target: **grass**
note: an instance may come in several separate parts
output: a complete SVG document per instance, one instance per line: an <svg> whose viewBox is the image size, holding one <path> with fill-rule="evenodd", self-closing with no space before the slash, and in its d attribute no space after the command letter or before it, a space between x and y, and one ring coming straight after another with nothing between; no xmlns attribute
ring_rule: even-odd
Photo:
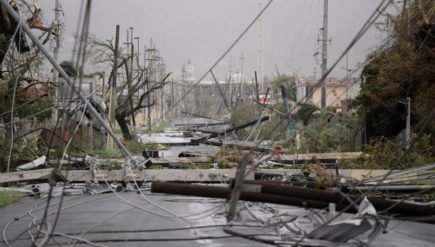
<svg viewBox="0 0 435 247"><path fill-rule="evenodd" d="M149 150L160 150L165 147L159 144L149 143L141 143L137 141L133 140L134 141L127 141L126 146L129 151L132 155L141 155L142 151ZM98 158L105 159L111 159L122 158L124 157L120 149L116 147L115 148L106 150L105 149L101 149L93 150L90 154Z"/></svg>
<svg viewBox="0 0 435 247"><path fill-rule="evenodd" d="M94 156L98 158L106 159L110 159L121 158L123 157L121 150L118 148L114 148L112 149L100 149L94 150L91 152L92 156Z"/></svg>
<svg viewBox="0 0 435 247"><path fill-rule="evenodd" d="M25 193L13 191L0 191L0 208L4 207L8 205L16 203L20 201L25 197Z"/></svg>
<svg viewBox="0 0 435 247"><path fill-rule="evenodd" d="M171 120L171 119L167 118L169 119L166 119L161 122L157 125L151 128L151 130L147 130L143 133L149 134L154 133L159 133L163 132L164 129L170 124Z"/></svg>

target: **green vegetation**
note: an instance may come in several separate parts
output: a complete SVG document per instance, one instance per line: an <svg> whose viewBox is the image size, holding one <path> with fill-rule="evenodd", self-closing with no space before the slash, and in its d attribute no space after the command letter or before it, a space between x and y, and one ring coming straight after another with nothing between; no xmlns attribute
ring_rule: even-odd
<svg viewBox="0 0 435 247"><path fill-rule="evenodd" d="M107 159L111 159L122 158L123 156L121 150L118 148L115 148L111 149L98 149L91 152L91 155L96 157L98 158Z"/></svg>
<svg viewBox="0 0 435 247"><path fill-rule="evenodd" d="M348 142L345 135L347 131L344 125L340 123L336 123L333 127L329 122L329 112L322 111L318 117L308 125L304 127L299 129L300 137L300 148L302 152L312 153L331 152L339 152L347 150L346 145Z"/></svg>
<svg viewBox="0 0 435 247"><path fill-rule="evenodd" d="M396 109L398 101L402 100L407 97L411 97L411 120L414 125L422 121L433 108L435 104L435 31L434 25L435 21L435 6L432 0L422 0L420 1L413 1L408 11L404 10L400 16L390 18L385 27L389 34L389 38L386 44L368 58L368 63L364 68L362 74L363 82L359 96L354 103L360 114L365 113L368 139L380 137L392 138L405 128L405 119ZM435 126L433 122L426 131L432 135L432 145L435 140Z"/></svg>
<svg viewBox="0 0 435 247"><path fill-rule="evenodd" d="M74 78L78 77L78 73L79 74L73 63L74 62L68 61L64 61L59 64L65 72L69 77Z"/></svg>
<svg viewBox="0 0 435 247"><path fill-rule="evenodd" d="M356 100L350 104L356 108L360 116L365 116L366 135L370 143L362 148L366 155L355 162L347 162L345 166L364 168L404 168L428 162L435 161L435 122L433 118L426 126L426 118L435 105L435 6L431 0L413 1L409 8L404 10L401 15L389 18L384 27L389 33L389 38L386 44L368 58L368 63L364 68L362 74L363 82L360 93ZM405 127L405 113L397 108L398 103L408 97L411 97L411 123L414 134L421 131L426 134L417 141L412 149L406 152L404 143L399 134Z"/></svg>
<svg viewBox="0 0 435 247"><path fill-rule="evenodd" d="M239 139L243 140L250 136L250 140L258 139L269 140L281 140L286 137L287 125L287 121L282 121L280 117L269 110L266 110L266 114L272 115L271 116L270 120L264 122L254 130L253 134L251 130L257 126L255 124L253 127L240 130L236 133ZM255 120L260 118L260 113L259 108L251 103L245 103L238 106L235 111L231 114L230 121L229 121L232 126L236 126L251 121Z"/></svg>
<svg viewBox="0 0 435 247"><path fill-rule="evenodd" d="M50 118L51 116L51 110L43 112L42 111L47 109L51 107L52 103L48 96L49 91L45 92L44 90L32 89L23 90L18 88L16 93L15 102L14 106L19 106L23 105L27 107L20 107L14 110L14 114L16 118L25 118L36 113L40 113L34 116L34 119L40 122ZM13 88L8 87L4 84L0 84L0 112L5 113L10 112L12 104L13 93ZM1 117L6 123L10 122L10 114L6 114L1 116ZM29 119L32 120L33 118Z"/></svg>
<svg viewBox="0 0 435 247"><path fill-rule="evenodd" d="M151 134L149 133L159 133L163 132L164 129L170 124L171 120L172 119L168 118L164 120L163 120L156 125L151 128L151 130L147 130L143 133Z"/></svg>
<svg viewBox="0 0 435 247"><path fill-rule="evenodd" d="M16 203L23 199L25 197L25 193L13 191L0 191L0 208L4 207L8 205Z"/></svg>
<svg viewBox="0 0 435 247"><path fill-rule="evenodd" d="M435 160L430 142L431 136L427 134L421 137L415 144L411 150L405 154L405 150L398 145L384 138L383 139L373 140L370 144L363 147L364 154L355 161L344 161L339 165L344 168L374 169L387 169L393 167L396 169L409 168L417 165L434 162Z"/></svg>
<svg viewBox="0 0 435 247"><path fill-rule="evenodd" d="M142 155L142 151L149 150L160 150L164 148L164 146L160 144L150 143L141 143L137 141L129 141L125 143L126 147L132 155ZM106 150L104 149L99 149L93 150L90 154L98 158L109 159L123 158L124 157L120 149L116 147L115 148Z"/></svg>
<svg viewBox="0 0 435 247"><path fill-rule="evenodd" d="M297 89L296 87L295 78L290 76L284 75L280 75L271 82L272 90L275 93L273 94L277 94L281 95L281 87L284 87L288 100L290 100L296 102L296 93Z"/></svg>

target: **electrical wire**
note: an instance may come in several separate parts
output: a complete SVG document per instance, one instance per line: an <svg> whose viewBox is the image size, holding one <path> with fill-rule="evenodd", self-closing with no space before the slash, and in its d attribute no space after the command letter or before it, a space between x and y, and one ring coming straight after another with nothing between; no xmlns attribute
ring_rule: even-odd
<svg viewBox="0 0 435 247"><path fill-rule="evenodd" d="M134 233L143 233L160 232L164 232L181 231L198 229L209 228L218 228L228 226L228 224L214 224L212 225L199 225L183 227L173 228L168 228L146 229L142 229L120 230L107 230L93 231L89 231L88 234L113 234ZM232 224L229 226L234 227L259 228L263 228L265 226L261 225L237 224ZM66 233L69 235L81 235L81 232L73 232L71 233Z"/></svg>
<svg viewBox="0 0 435 247"><path fill-rule="evenodd" d="M127 199L120 195L117 191L113 189L105 178L103 178L106 184L113 193L120 199L127 204L143 211L160 217L167 218L176 218L184 220L187 218L200 215L207 213L211 210L215 209L219 209L226 205L225 204L224 202L223 206L219 205L211 209L208 209L204 211L195 213L194 214L184 215L178 215L169 210L166 209L157 204L148 198L144 197L146 200L154 206L166 212L171 215L166 215L155 212L145 208Z"/></svg>
<svg viewBox="0 0 435 247"><path fill-rule="evenodd" d="M81 37L82 37L81 41L87 43L88 31L89 24L90 20L91 6L92 1L91 0L87 0L86 9L85 15L83 23L82 33ZM47 199L47 203L48 205L50 201L52 197L53 186L50 184L49 194ZM45 223L48 210L48 206L47 207L42 220L41 225ZM55 168L53 171L53 175L57 173L60 167L60 161L59 163ZM80 43L78 57L81 57L82 43ZM62 123L61 129L62 133L64 132L64 128L65 122L63 119L63 125ZM61 116L58 117L55 127L59 124L60 120L59 122ZM52 142L54 138L53 134L52 137L50 141L49 148L50 149ZM38 238L40 231L41 228L39 228L37 234L36 233L36 238ZM60 210L58 210L56 218L56 222L60 212ZM62 192L61 196L61 200L63 200L64 195ZM51 232L55 231L55 227L49 230L52 230L49 232ZM82 62L84 62L85 52L82 53L84 53L83 57ZM81 67L81 72L83 72L83 69L84 63L83 66L79 66ZM86 106L90 103L86 102ZM49 157L49 153L47 153L47 157ZM86 48L86 44L85 44L84 48L85 49ZM78 58L76 62L80 61ZM75 90L71 90L71 94L73 91ZM81 90L79 90L79 93L81 93ZM84 75L81 75L81 79L82 77ZM80 83L80 87L81 89L81 85Z"/></svg>
<svg viewBox="0 0 435 247"><path fill-rule="evenodd" d="M407 156L408 152L412 149L415 144L415 141L420 137L423 132L424 128L423 127L421 131L420 131L415 139L411 141L410 146L410 147L404 154L397 158L397 163L393 165L390 169L383 177L383 178L374 185L373 185L371 189L360 195L357 200L355 200L344 208L337 214L326 221L317 228L318 229L327 225L340 216L346 211L352 207L353 207L358 203L371 192L375 190L382 182L384 180L392 173L395 166L402 160ZM425 124L427 127L427 125L432 119L432 118L435 114L435 109L433 109L429 115L429 117ZM399 202L394 205L386 210L384 210L384 214L390 210L396 206L400 204L400 202ZM302 241L306 238L304 237L299 241Z"/></svg>
<svg viewBox="0 0 435 247"><path fill-rule="evenodd" d="M11 122L10 131L11 139L10 144L8 157L7 164L7 171L5 172L9 173L10 169L10 165L12 156L12 152L14 143L14 130L15 126L14 119L14 109L16 93L18 81L18 77L16 77L16 79L14 83L14 87L13 91L11 107Z"/></svg>
<svg viewBox="0 0 435 247"><path fill-rule="evenodd" d="M232 44L226 49L224 53L220 55L218 59L213 64L187 91L183 94L181 98L176 101L171 107L171 108L164 112L164 113L160 118L155 121L153 125L159 122L169 113L173 110L174 110L176 106L184 100L187 96L189 94L193 91L195 87L199 85L204 78L210 73L235 46L245 35L269 7L272 4L273 0L269 0L267 3L260 11L255 17L248 25L238 36Z"/></svg>
<svg viewBox="0 0 435 247"><path fill-rule="evenodd" d="M135 181L135 183L136 183L136 182ZM137 184L136 185L137 187Z"/></svg>
<svg viewBox="0 0 435 247"><path fill-rule="evenodd" d="M108 194L110 195L105 195L94 197L96 196L94 196L89 199L72 204L62 208L63 211L71 208L91 202L102 199L108 198L113 196L113 194ZM5 236L8 227L15 221L19 220L27 215L37 211L45 211L46 207L43 207L39 208L39 206L33 209L32 209L23 215L19 217L16 217L7 224L3 229L3 232ZM82 196L74 197L70 199L65 200L65 202L69 202L83 198L88 197L90 196L88 195L84 195ZM13 240L11 244L20 238L23 234L27 232L27 229L16 236L14 240ZM51 207L57 205L58 205L65 199L62 199L58 201L60 202L53 203L49 205ZM53 212L48 214L48 216L50 216L57 213L58 212ZM41 217L35 221L39 221L43 218ZM45 201L40 201L42 202L36 204L43 204L44 202Z"/></svg>

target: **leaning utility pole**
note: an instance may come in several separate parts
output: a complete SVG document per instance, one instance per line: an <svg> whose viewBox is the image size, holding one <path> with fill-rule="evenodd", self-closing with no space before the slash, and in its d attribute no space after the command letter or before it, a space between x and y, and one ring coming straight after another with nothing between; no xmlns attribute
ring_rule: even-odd
<svg viewBox="0 0 435 247"><path fill-rule="evenodd" d="M328 0L324 0L324 9L323 22L322 35L323 33L322 40L322 62L321 67L322 71L321 92L321 108L324 109L326 108L326 86L327 80L325 77L327 70L327 52L328 32Z"/></svg>

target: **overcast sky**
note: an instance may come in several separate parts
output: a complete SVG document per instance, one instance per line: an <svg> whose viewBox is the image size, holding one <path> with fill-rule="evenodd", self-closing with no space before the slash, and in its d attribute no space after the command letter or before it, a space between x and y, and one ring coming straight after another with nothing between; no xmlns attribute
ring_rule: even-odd
<svg viewBox="0 0 435 247"><path fill-rule="evenodd" d="M190 59L195 67L196 79L205 72L229 46L259 12L258 0L93 0L90 31L101 40L114 38L116 24L121 25L121 41L125 42L127 27L134 27L134 36L140 36L140 49L153 38L167 65L167 70L174 73L174 77L179 77L182 64ZM319 64L313 55L316 51L320 51L320 45L317 41L320 27L322 26L323 0L275 0L263 15L264 71L265 76L274 76L277 67L280 73L290 74L294 72L307 76L313 74L315 65L319 76ZM381 0L330 0L329 5L329 36L332 40L329 49L329 65L336 59L377 6ZM217 76L221 79L228 73L231 55L233 71L240 70L240 57L243 52L245 57L244 70L250 79L256 67L257 55L257 25L253 27L215 70ZM62 19L65 31L61 51L61 60L71 60L73 38L76 31L81 1L71 0L60 0L64 15ZM363 62L372 49L382 44L383 35L373 27L359 42L349 54L349 65L351 69L359 62ZM40 0L45 20L49 24L53 19L54 0ZM344 62L331 75L344 76Z"/></svg>

